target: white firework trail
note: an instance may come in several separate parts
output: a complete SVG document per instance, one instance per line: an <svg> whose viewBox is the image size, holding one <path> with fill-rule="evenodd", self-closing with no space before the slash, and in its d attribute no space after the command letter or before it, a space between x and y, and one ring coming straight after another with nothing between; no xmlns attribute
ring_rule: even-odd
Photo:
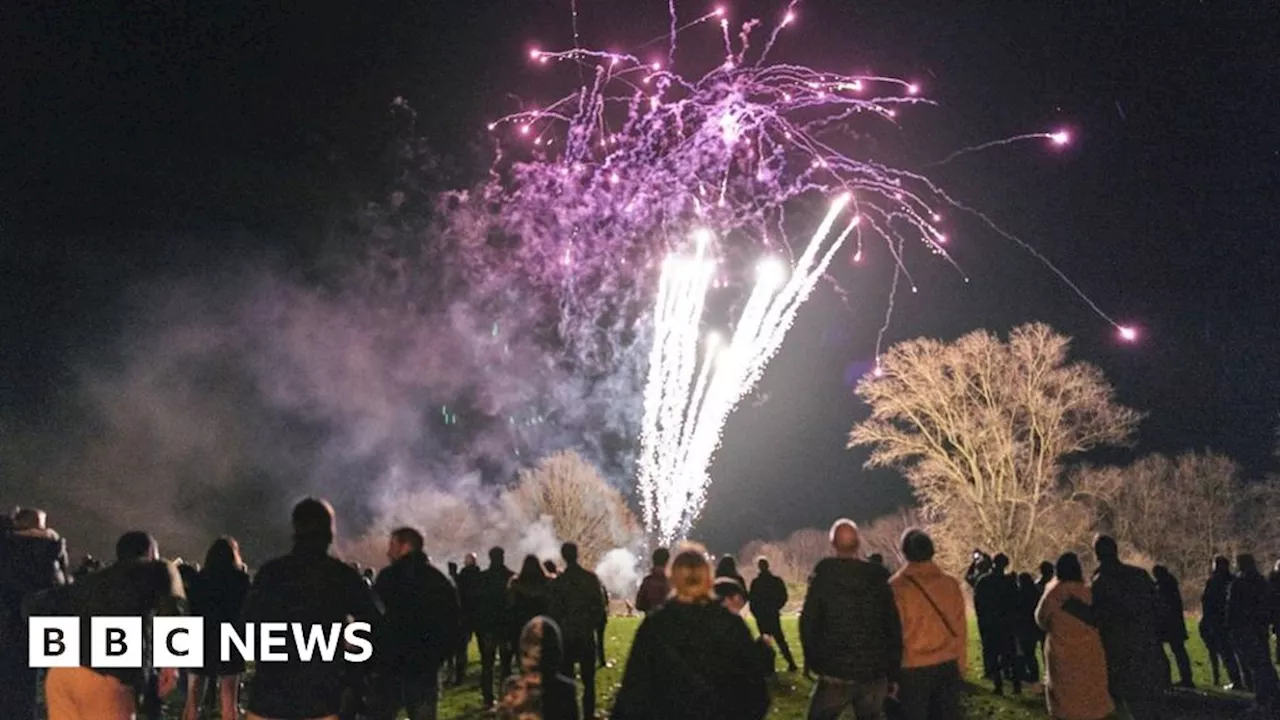
<svg viewBox="0 0 1280 720"><path fill-rule="evenodd" d="M782 262L770 258L759 264L757 281L727 346L714 334L703 341L699 332L707 295L716 272L716 262L709 258L712 237L708 231L695 236L696 246L693 256L670 256L664 263L654 315L655 333L646 385L638 481L646 524L652 540L666 545L686 538L705 505L710 464L721 443L723 429L730 413L758 382L794 322L799 309L859 221L855 215L840 234L832 240L832 230L851 197L845 193L832 202L827 215L787 277Z"/></svg>

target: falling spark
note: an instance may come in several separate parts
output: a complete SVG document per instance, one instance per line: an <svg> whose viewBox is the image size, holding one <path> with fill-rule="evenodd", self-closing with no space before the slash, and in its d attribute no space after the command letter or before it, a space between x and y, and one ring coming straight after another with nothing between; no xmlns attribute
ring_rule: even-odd
<svg viewBox="0 0 1280 720"><path fill-rule="evenodd" d="M1049 139L1055 146L1066 146L1070 141L1070 134L1064 131L1027 133L959 149L941 160L927 165L924 167L936 167L944 165L964 155L996 147L1005 146L1032 139Z"/></svg>
<svg viewBox="0 0 1280 720"><path fill-rule="evenodd" d="M788 277L784 264L772 257L759 263L756 283L727 345L714 334L699 344L699 329L717 263L709 258L711 236L704 230L696 235L693 257L671 256L665 261L655 311L654 336L645 395L639 475L639 485L646 524L657 542L668 543L685 538L703 509L709 480L708 469L720 444L726 419L743 398L752 391L781 344L803 304L857 223L852 221L833 240L831 231L850 198L847 194L837 198ZM705 349L699 359L699 345Z"/></svg>

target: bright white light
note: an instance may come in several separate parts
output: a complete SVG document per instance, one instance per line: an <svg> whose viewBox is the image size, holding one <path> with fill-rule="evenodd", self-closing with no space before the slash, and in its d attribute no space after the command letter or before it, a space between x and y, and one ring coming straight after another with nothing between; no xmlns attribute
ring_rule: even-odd
<svg viewBox="0 0 1280 720"><path fill-rule="evenodd" d="M775 287L781 283L785 277L785 271L781 262L773 258L768 258L758 263L757 270L758 281L764 286L770 288Z"/></svg>
<svg viewBox="0 0 1280 720"><path fill-rule="evenodd" d="M917 95L919 92L919 86L916 84L911 84L907 86L907 91L909 95Z"/></svg>
<svg viewBox="0 0 1280 720"><path fill-rule="evenodd" d="M1064 131L1059 131L1053 133L1049 136L1052 142L1057 145L1062 146L1068 144L1070 141L1070 136L1068 132Z"/></svg>
<svg viewBox="0 0 1280 720"><path fill-rule="evenodd" d="M1118 329L1120 336L1125 342L1132 342L1136 340L1138 336L1138 333L1136 329L1130 326L1120 326Z"/></svg>

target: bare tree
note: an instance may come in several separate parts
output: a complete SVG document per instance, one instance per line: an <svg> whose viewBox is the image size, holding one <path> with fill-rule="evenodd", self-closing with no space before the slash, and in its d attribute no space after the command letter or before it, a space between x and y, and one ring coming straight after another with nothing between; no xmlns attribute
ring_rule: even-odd
<svg viewBox="0 0 1280 720"><path fill-rule="evenodd" d="M1233 460L1218 454L1185 453L1175 458L1159 454L1149 455L1126 467L1083 468L1073 474L1072 483L1077 497L1087 497L1098 511L1099 527L1132 545L1134 549L1169 567L1178 576L1197 576L1207 568L1209 560L1215 553L1234 554L1241 546L1239 521L1246 507L1241 504L1252 496L1265 502L1273 499L1259 492L1250 494L1242 481L1240 469ZM1266 517L1258 517L1257 522L1267 522Z"/></svg>
<svg viewBox="0 0 1280 720"><path fill-rule="evenodd" d="M924 526L920 513L914 508L902 507L893 513L876 518L861 529L861 540L866 555L881 554L889 564L896 567L907 563L901 552L901 537L909 528Z"/></svg>
<svg viewBox="0 0 1280 720"><path fill-rule="evenodd" d="M860 382L857 393L871 406L872 416L852 429L849 446L872 446L868 467L895 467L904 473L932 524L935 539L955 549L967 545L1003 551L1017 564L1037 561L1058 546L1061 526L1075 524L1079 511L1063 494L1060 477L1063 460L1099 446L1129 444L1141 414L1118 404L1100 369L1068 359L1069 339L1041 323L1015 327L1006 342L983 330L947 343L921 338L893 346L880 362L881 372Z"/></svg>
<svg viewBox="0 0 1280 720"><path fill-rule="evenodd" d="M564 451L542 458L534 468L520 471L519 483L504 496L504 500L513 504L532 522L549 516L557 537L578 544L582 565L592 567L609 550L634 545L640 534L639 524L620 493L606 482L593 466L571 451Z"/></svg>

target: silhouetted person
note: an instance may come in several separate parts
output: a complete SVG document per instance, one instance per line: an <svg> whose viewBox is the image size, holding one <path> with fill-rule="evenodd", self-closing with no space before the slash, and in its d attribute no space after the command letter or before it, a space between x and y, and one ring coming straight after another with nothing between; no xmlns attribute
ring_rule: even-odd
<svg viewBox="0 0 1280 720"><path fill-rule="evenodd" d="M1094 553L1100 564L1093 577L1093 607L1106 656L1110 691L1117 705L1128 710L1135 720L1156 717L1156 705L1161 695L1170 685L1169 665L1160 643L1157 610L1160 601L1154 580L1145 570L1120 562L1117 544L1113 538L1101 534L1094 542Z"/></svg>
<svg viewBox="0 0 1280 720"><path fill-rule="evenodd" d="M84 582L51 592L48 597L60 607L34 609L31 614L75 615L81 619L81 639L91 638L91 618L105 616L143 617L143 659L149 658L152 623L156 615L180 615L184 610L185 600L180 577L174 564L161 560L155 540L145 532L133 531L120 536L116 545L116 561L112 566L87 577ZM83 666L51 668L46 676L45 689L48 718L62 720L131 720L137 714L159 718L154 697L166 695L177 686L178 671L171 668L98 668ZM85 640L81 644L82 660L91 657L91 641ZM139 697L145 705L139 714Z"/></svg>
<svg viewBox="0 0 1280 720"><path fill-rule="evenodd" d="M1231 642L1226 613L1229 587L1232 579L1229 560L1223 556L1216 556L1213 560L1212 571L1205 585L1201 598L1202 616L1199 631L1209 655L1214 686L1221 686L1220 664L1225 667L1230 683L1227 689L1245 687Z"/></svg>
<svg viewBox="0 0 1280 720"><path fill-rule="evenodd" d="M290 552L263 565L254 578L240 619L246 623L300 623L305 636L314 632L329 637L332 626L345 624L348 618L371 624L375 654L382 607L360 573L329 553L335 534L335 513L329 502L309 497L296 504L292 512L293 547ZM248 718L323 718L337 715L342 709L343 697L351 674L341 649L330 662L315 656L304 662L292 642L285 649L288 661L257 663L249 687ZM363 670L363 665L351 664L354 672Z"/></svg>
<svg viewBox="0 0 1280 720"><path fill-rule="evenodd" d="M189 585L190 614L204 618L205 629L204 666L191 671L182 720L196 720L200 715L199 706L211 681L217 686L221 720L237 720L239 716L239 688L241 676L245 671L244 658L232 657L226 662L222 662L219 641L221 624L237 622L252 582L241 558L238 544L234 538L227 536L216 540L208 550L203 567Z"/></svg>
<svg viewBox="0 0 1280 720"><path fill-rule="evenodd" d="M933 562L934 546L930 537L920 529L910 529L902 536L902 553L907 562L889 581L901 621L903 642L902 668L898 696L902 720L959 720L963 717L960 700L967 661L967 624L965 600L958 580L946 574Z"/></svg>
<svg viewBox="0 0 1280 720"><path fill-rule="evenodd" d="M460 680L454 680L457 676L457 646L465 647L465 641L462 637L462 622L460 609L459 618L459 626L456 646L450 649L443 666L444 683L446 686L460 684ZM459 567L455 561L449 561L446 565L448 576L455 589L455 595L461 609L461 598L457 587Z"/></svg>
<svg viewBox="0 0 1280 720"><path fill-rule="evenodd" d="M498 546L489 551L490 566L481 573L478 584L475 629L479 645L481 668L481 689L485 708L493 708L495 685L494 670L495 654L498 659L502 678L510 675L513 650L511 641L510 618L507 590L514 573L505 566L505 551Z"/></svg>
<svg viewBox="0 0 1280 720"><path fill-rule="evenodd" d="M554 560L549 559L544 561L542 565L546 575L550 579L554 579L559 574L559 570Z"/></svg>
<svg viewBox="0 0 1280 720"><path fill-rule="evenodd" d="M1111 717L1116 707L1107 690L1108 679L1106 658L1101 639L1091 614L1093 598L1091 590L1084 582L1082 569L1078 557L1073 553L1064 553L1059 559L1052 579L1046 584L1044 594L1035 613L1036 622L1045 632L1046 697L1049 713L1054 718L1065 720L1100 720Z"/></svg>
<svg viewBox="0 0 1280 720"><path fill-rule="evenodd" d="M788 601L789 597L785 583L776 575L771 572L768 559L762 557L757 560L758 575L751 584L749 598L752 613L756 619L759 632L772 638L779 651L788 664L788 672L796 672L797 666L781 627L780 614Z"/></svg>
<svg viewBox="0 0 1280 720"><path fill-rule="evenodd" d="M464 560L464 564L458 573L456 583L460 606L460 629L454 661L454 683L460 686L463 682L468 661L468 648L472 635L476 633L476 625L480 610L482 590L482 573L477 564L477 559L474 553L469 553Z"/></svg>
<svg viewBox="0 0 1280 720"><path fill-rule="evenodd" d="M1268 710L1276 710L1278 683L1276 669L1272 664L1268 636L1272 619L1268 586L1266 580L1258 571L1253 555L1243 554L1237 557L1238 573L1231 582L1228 590L1226 620L1235 652L1245 674L1247 683L1250 675L1257 703Z"/></svg>
<svg viewBox="0 0 1280 720"><path fill-rule="evenodd" d="M1049 561L1042 561L1039 566L1039 571L1040 575L1036 582L1036 587L1039 595L1042 599L1048 585L1055 578L1055 564ZM1042 631L1039 636L1039 642L1042 652L1045 635Z"/></svg>
<svg viewBox="0 0 1280 720"><path fill-rule="evenodd" d="M1161 643L1167 644L1174 657L1179 673L1180 685L1185 688L1194 688L1190 660L1185 647L1188 636L1185 625L1184 608L1178 581L1165 566L1155 565L1152 571L1161 600L1158 622Z"/></svg>
<svg viewBox="0 0 1280 720"><path fill-rule="evenodd" d="M36 715L38 670L29 667L27 623L22 616L22 603L33 594L69 583L69 565L65 541L53 530L47 527L47 515L38 509L20 509L10 521L9 526L0 538L0 717L18 720L32 720Z"/></svg>
<svg viewBox="0 0 1280 720"><path fill-rule="evenodd" d="M599 669L607 667L606 650L605 639L608 621L608 610L610 602L610 597L608 591L601 582L600 590L602 601L602 610L595 628L595 644Z"/></svg>
<svg viewBox="0 0 1280 720"><path fill-rule="evenodd" d="M748 592L732 578L716 578L713 588L715 595L720 601L721 605L737 616L741 616L748 603ZM762 678L775 675L776 654L774 648L774 638L762 632L754 641L754 652L746 661L755 665Z"/></svg>
<svg viewBox="0 0 1280 720"><path fill-rule="evenodd" d="M1036 654L1037 647L1043 639L1043 634L1035 620L1035 612L1041 598L1041 589L1030 573L1021 573L1017 576L1018 592L1018 601L1015 622L1015 630L1018 647L1017 655L1021 660L1021 669L1024 682L1038 685L1042 677Z"/></svg>
<svg viewBox="0 0 1280 720"><path fill-rule="evenodd" d="M563 662L563 649L560 629L553 619L545 616L536 616L523 627L519 643L520 659L519 673L505 681L497 712L498 720L579 720L576 697L576 688L572 680L560 672Z"/></svg>
<svg viewBox="0 0 1280 720"><path fill-rule="evenodd" d="M747 584L745 580L741 575L738 568L736 559L731 555L723 555L717 563L715 570L715 578L730 578L736 581L745 588Z"/></svg>
<svg viewBox="0 0 1280 720"><path fill-rule="evenodd" d="M1021 694L1023 671L1018 654L1017 633L1018 624L1019 594L1016 578L1005 573L1010 560L1001 552L992 559L991 571L979 578L974 591L974 602L981 641L985 677L993 682L995 694L1003 694L1003 681L1006 676L1011 677L1014 694Z"/></svg>
<svg viewBox="0 0 1280 720"><path fill-rule="evenodd" d="M884 567L888 569L884 559L884 556L880 553L874 553L868 556L868 562Z"/></svg>
<svg viewBox="0 0 1280 720"><path fill-rule="evenodd" d="M386 613L375 648L376 672L371 716L376 720L393 720L403 708L410 720L434 720L437 716L439 692L439 671L444 661L456 648L460 611L455 587L447 577L431 564L423 548L425 539L417 529L402 526L391 533L387 553L390 564L378 573L374 585L375 591L384 604Z"/></svg>
<svg viewBox="0 0 1280 720"><path fill-rule="evenodd" d="M526 624L535 617L548 614L550 605L550 589L551 581L547 576L543 567L535 555L527 555L524 559L519 574L512 580L508 590L508 604L510 609L512 626L522 632ZM519 645L519 635L512 637L514 647Z"/></svg>
<svg viewBox="0 0 1280 720"><path fill-rule="evenodd" d="M551 584L550 615L559 625L563 634L565 651L563 670L566 676L574 677L576 668L583 685L582 718L595 718L595 678L596 664L595 631L605 610L600 581L595 574L583 568L578 562L578 546L568 541L561 546L561 555L566 567Z"/></svg>
<svg viewBox="0 0 1280 720"><path fill-rule="evenodd" d="M669 551L665 548L659 547L652 552L652 568L650 572L642 581L635 600L635 609L647 615L659 608L667 600L670 590L667 575L667 564L670 558Z"/></svg>
<svg viewBox="0 0 1280 720"><path fill-rule="evenodd" d="M965 574L965 581L972 588L976 588L977 583L982 577L990 572L992 568L992 558L983 551L975 549L972 555L971 562Z"/></svg>
<svg viewBox="0 0 1280 720"><path fill-rule="evenodd" d="M672 562L669 577L673 594L663 607L645 617L636 633L611 718L615 720L761 720L768 711L769 701L766 683L752 659L756 650L746 623L715 600L712 569L702 548L691 544L679 551Z"/></svg>
<svg viewBox="0 0 1280 720"><path fill-rule="evenodd" d="M801 635L807 675L810 671L818 675L808 711L809 720L835 720L850 705L859 720L882 717L886 696L896 688L902 667L903 645L902 629L893 593L889 586L889 574L884 568L857 558L860 542L856 524L845 518L832 525L830 536L835 555L819 562L813 571L800 620Z"/></svg>

